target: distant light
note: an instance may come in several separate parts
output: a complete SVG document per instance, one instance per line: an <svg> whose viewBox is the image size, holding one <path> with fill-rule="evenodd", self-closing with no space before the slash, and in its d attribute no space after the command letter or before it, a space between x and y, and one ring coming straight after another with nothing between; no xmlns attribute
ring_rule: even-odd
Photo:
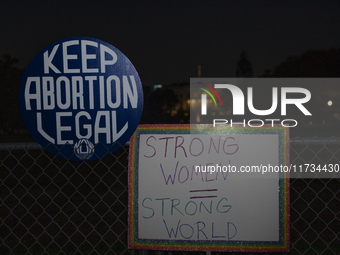
<svg viewBox="0 0 340 255"><path fill-rule="evenodd" d="M327 104L329 105L327 106L332 106L332 104L333 104L331 100L329 100Z"/></svg>
<svg viewBox="0 0 340 255"><path fill-rule="evenodd" d="M154 90L155 90L159 88L162 88L162 85L155 85L153 86Z"/></svg>

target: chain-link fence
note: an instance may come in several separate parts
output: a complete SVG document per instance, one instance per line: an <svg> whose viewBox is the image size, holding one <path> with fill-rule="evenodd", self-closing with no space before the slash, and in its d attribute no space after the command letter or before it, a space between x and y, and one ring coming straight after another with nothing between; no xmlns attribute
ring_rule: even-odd
<svg viewBox="0 0 340 255"><path fill-rule="evenodd" d="M0 254L132 254L155 254L155 251L132 251L127 249L128 171L128 147L123 147L113 154L99 160L80 162L69 161L53 155L34 143L23 144L0 144ZM287 254L340 254L340 179L291 179L290 197L291 229L290 227L291 251ZM340 141L334 138L325 140L315 139L295 139L291 141L291 150L290 161L295 164L308 163L340 163ZM171 254L206 254L203 252L171 252ZM221 251L212 254L226 254Z"/></svg>

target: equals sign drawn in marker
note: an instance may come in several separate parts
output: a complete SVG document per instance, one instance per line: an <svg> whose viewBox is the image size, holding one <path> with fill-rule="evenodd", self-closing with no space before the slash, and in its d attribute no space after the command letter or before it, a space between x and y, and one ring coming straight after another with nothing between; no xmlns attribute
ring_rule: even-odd
<svg viewBox="0 0 340 255"><path fill-rule="evenodd" d="M214 198L218 196L208 195L202 196L202 195L200 196L193 196L189 198L191 199L206 198ZM191 193L192 192L210 192L217 191L217 189L206 189L202 190L192 190L188 191Z"/></svg>

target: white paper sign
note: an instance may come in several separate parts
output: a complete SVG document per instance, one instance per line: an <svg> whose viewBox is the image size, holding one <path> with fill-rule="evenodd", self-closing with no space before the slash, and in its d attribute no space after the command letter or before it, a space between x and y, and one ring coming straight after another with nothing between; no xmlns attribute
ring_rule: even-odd
<svg viewBox="0 0 340 255"><path fill-rule="evenodd" d="M139 240L180 242L211 241L230 243L249 242L280 242L280 170L281 160L280 133L220 133L216 134L206 133L160 133L139 132L136 153L136 200L137 200L135 237Z"/></svg>

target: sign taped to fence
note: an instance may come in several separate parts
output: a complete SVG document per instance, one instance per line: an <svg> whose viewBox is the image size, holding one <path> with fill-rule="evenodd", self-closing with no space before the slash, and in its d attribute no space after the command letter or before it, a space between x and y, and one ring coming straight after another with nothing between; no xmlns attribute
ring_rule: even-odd
<svg viewBox="0 0 340 255"><path fill-rule="evenodd" d="M54 154L64 158L81 161L101 158L117 150L129 140L139 123L143 108L143 94L141 82L136 69L125 55L113 46L103 41L87 37L73 37L60 40L51 44L38 53L30 63L23 76L20 87L20 108L23 120L28 130L35 140L43 147Z"/></svg>
<svg viewBox="0 0 340 255"><path fill-rule="evenodd" d="M289 164L289 154L288 129L283 127L265 127L258 129L220 126L215 128L211 125L140 125L130 140L129 173L129 249L220 251L289 251L289 179L286 172L278 170Z"/></svg>

